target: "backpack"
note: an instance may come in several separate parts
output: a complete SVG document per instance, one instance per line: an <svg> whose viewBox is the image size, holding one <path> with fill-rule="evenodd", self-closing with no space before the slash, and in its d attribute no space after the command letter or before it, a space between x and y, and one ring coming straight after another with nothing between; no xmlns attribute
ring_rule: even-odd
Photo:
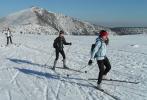
<svg viewBox="0 0 147 100"><path fill-rule="evenodd" d="M91 53L92 53L96 45L97 44L92 44L91 47ZM102 41L101 44L101 45L99 49L101 49L102 45Z"/></svg>
<svg viewBox="0 0 147 100"><path fill-rule="evenodd" d="M57 48L57 45L55 41L54 40L53 47L56 48Z"/></svg>
<svg viewBox="0 0 147 100"><path fill-rule="evenodd" d="M95 46L95 44L92 44L91 47L91 52L94 50Z"/></svg>

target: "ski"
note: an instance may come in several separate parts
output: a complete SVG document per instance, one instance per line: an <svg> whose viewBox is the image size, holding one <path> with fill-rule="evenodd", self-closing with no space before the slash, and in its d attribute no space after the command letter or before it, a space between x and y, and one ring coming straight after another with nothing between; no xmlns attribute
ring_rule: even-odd
<svg viewBox="0 0 147 100"><path fill-rule="evenodd" d="M14 43L10 45L1 45L0 47L9 47L14 46L18 47L22 44L16 44Z"/></svg>
<svg viewBox="0 0 147 100"><path fill-rule="evenodd" d="M105 81L109 81L122 82L127 83L138 84L140 82L130 81L123 80L111 79L102 79ZM92 78L87 79L90 80L97 80L99 79Z"/></svg>
<svg viewBox="0 0 147 100"><path fill-rule="evenodd" d="M85 73L83 72L75 69L69 68L59 67L55 67L55 71L56 69L60 69L72 71L80 73ZM54 67L52 66L45 65L42 67L45 67L51 69Z"/></svg>
<svg viewBox="0 0 147 100"><path fill-rule="evenodd" d="M85 72L83 72L75 69L69 68L65 68L61 67L57 67L55 68L62 69L63 69L76 72L83 73Z"/></svg>
<svg viewBox="0 0 147 100"><path fill-rule="evenodd" d="M6 47L6 45L1 45L1 47Z"/></svg>
<svg viewBox="0 0 147 100"><path fill-rule="evenodd" d="M106 90L99 88L93 84L89 82L88 82L91 86L92 87L97 90L104 93L112 98L116 100L120 100L120 98L118 98L118 97L111 94L106 91Z"/></svg>
<svg viewBox="0 0 147 100"><path fill-rule="evenodd" d="M16 44L18 43L13 43L13 45L19 47L21 44L20 43Z"/></svg>
<svg viewBox="0 0 147 100"><path fill-rule="evenodd" d="M67 74L66 76L59 73L54 69L53 68L45 67L50 69L59 77L67 77Z"/></svg>

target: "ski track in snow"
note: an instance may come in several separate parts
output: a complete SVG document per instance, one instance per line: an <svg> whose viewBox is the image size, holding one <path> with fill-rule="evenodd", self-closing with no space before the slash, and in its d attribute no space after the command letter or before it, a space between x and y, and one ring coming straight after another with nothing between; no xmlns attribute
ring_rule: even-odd
<svg viewBox="0 0 147 100"><path fill-rule="evenodd" d="M10 91L7 91L8 100L12 100L12 99Z"/></svg>
<svg viewBox="0 0 147 100"><path fill-rule="evenodd" d="M48 88L47 85L44 89L44 100L48 100Z"/></svg>
<svg viewBox="0 0 147 100"><path fill-rule="evenodd" d="M19 72L18 70L14 76L13 76L11 81L9 82L12 83L13 83L14 79L15 80L19 73Z"/></svg>
<svg viewBox="0 0 147 100"><path fill-rule="evenodd" d="M12 77L12 78L9 83L12 84L13 87L13 82L15 84L17 88L23 96L24 98L27 98L27 96L22 89L19 82L16 80L18 79L16 79L19 74L19 71L18 71L14 74L10 71L12 70L8 70L10 74ZM28 99L26 99L26 100L27 100Z"/></svg>
<svg viewBox="0 0 147 100"><path fill-rule="evenodd" d="M16 43L21 43L20 47L15 46L1 47L0 51L1 59L0 73L1 77L0 78L0 98L5 98L5 97L9 100L17 100L16 98L20 98L18 100L70 100L68 99L77 100L114 100L113 98L102 92L94 89L91 86L87 81L81 79L93 78L97 78L98 72L98 67L95 61L92 67L86 66L89 59L89 54L90 46L93 42L96 37L88 37L84 36L80 37L70 36L66 36L67 41L72 41L73 43L72 47L65 46L65 50L67 57L67 63L69 67L77 70L81 68L81 71L89 71L86 73L80 73L66 70L58 69L56 73L49 68L47 68L48 66L52 66L55 58L54 48L53 50L52 46L52 42L56 36L52 36L46 37L47 36L27 35L16 35L15 39L19 39L14 41ZM120 100L145 100L147 97L147 87L146 83L147 79L146 75L147 73L146 69L147 67L146 59L147 61L146 50L147 50L146 46L143 46L142 41L137 39L138 43L137 43L139 47L143 47L140 49L131 47L130 44L134 44L136 36L125 36L128 37L134 37L134 41L130 43L130 41L123 41L124 37L111 37L112 42L108 48L108 58L111 60L112 68L108 76L109 77L116 79L139 81L140 83L136 85L130 84L129 83L111 82L103 81L102 87L107 91L112 94L120 98ZM60 55L57 66L62 67L62 59ZM96 81L88 81L95 84L96 84ZM70 77L66 77L66 73L70 75ZM123 43L119 45L116 41ZM60 73L61 75L60 77L56 74ZM4 95L1 97L2 94L6 94ZM47 65L45 68L44 65ZM145 36L141 36L142 38Z"/></svg>

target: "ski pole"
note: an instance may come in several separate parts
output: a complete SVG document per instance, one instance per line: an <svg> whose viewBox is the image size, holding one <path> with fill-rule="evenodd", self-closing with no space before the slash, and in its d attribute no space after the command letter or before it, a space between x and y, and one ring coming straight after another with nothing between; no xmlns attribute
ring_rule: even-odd
<svg viewBox="0 0 147 100"><path fill-rule="evenodd" d="M66 55L67 55L71 47L72 46L68 47L67 52L66 50Z"/></svg>
<svg viewBox="0 0 147 100"><path fill-rule="evenodd" d="M47 64L48 63L52 60L49 60L53 57L54 53L54 50L51 54L51 55L48 59L44 65L45 67Z"/></svg>
<svg viewBox="0 0 147 100"><path fill-rule="evenodd" d="M81 70L85 68L89 65L85 65L85 66L79 69L78 72L74 72L70 74L67 74L67 78L68 77L72 75L79 75L84 73L88 73L85 71L84 72ZM80 72L82 73L79 73ZM79 74L76 74L77 73Z"/></svg>
<svg viewBox="0 0 147 100"><path fill-rule="evenodd" d="M89 68L90 69L83 71L86 73L90 72L94 67L95 66L96 66L96 63L93 67Z"/></svg>
<svg viewBox="0 0 147 100"><path fill-rule="evenodd" d="M79 75L84 73L88 74L87 73L91 71L94 67L89 68L88 70L86 70L82 73L77 74L73 74L73 73L77 73L78 72L74 72L70 74L67 74L67 78L68 77L71 75ZM83 69L89 66L90 65L86 65L80 69L81 70L78 70L82 72L82 68ZM96 65L96 64L95 63L95 65Z"/></svg>

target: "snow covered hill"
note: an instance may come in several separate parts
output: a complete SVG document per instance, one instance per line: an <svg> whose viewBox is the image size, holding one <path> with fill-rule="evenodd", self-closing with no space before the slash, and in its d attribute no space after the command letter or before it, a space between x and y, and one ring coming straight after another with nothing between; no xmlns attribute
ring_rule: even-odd
<svg viewBox="0 0 147 100"><path fill-rule="evenodd" d="M1 30L5 28L6 27L10 26L14 31L17 31L21 33L25 33L36 34L34 33L41 34L58 34L56 33L60 30L63 30L67 33L65 34L83 35L92 35L100 31L98 30L104 29L109 31L110 32L112 31L108 28L91 24L87 22L81 21L75 18L63 15L64 14L59 14L47 11L46 9L35 7L31 7L33 8L26 9L9 15L9 16L1 18L0 21Z"/></svg>
<svg viewBox="0 0 147 100"><path fill-rule="evenodd" d="M112 31L116 32L116 34L121 35L128 35L141 34L147 34L147 27L114 27L116 28L111 28Z"/></svg>
<svg viewBox="0 0 147 100"><path fill-rule="evenodd" d="M73 69L82 71L83 73L70 70L64 70L60 68L56 68L56 73L50 69L53 64L55 57L54 48L53 50L52 43L56 36L37 35L27 34L16 34L13 36L13 40L16 45L11 45L7 47L4 46L6 40L4 35L0 36L0 72L0 100L146 100L147 98L147 51L147 41L146 36L142 35L126 36L120 36L110 37L110 44L108 47L108 56L112 64L112 68L110 72L107 77L109 78L129 81L140 82L136 84L120 82L107 81L103 81L102 88L110 94L118 98L119 99L115 99L111 96L93 88L91 83L96 85L96 81L88 80L86 79L91 78L97 78L98 74L98 67L95 61L92 66L86 66L89 59L89 52L91 44L93 43L96 37L94 36L67 36L65 37L67 41L71 41L73 45L64 47L67 57L67 66ZM57 66L62 68L62 59L61 56ZM68 73L69 77L66 77ZM87 71L87 73L83 72Z"/></svg>

